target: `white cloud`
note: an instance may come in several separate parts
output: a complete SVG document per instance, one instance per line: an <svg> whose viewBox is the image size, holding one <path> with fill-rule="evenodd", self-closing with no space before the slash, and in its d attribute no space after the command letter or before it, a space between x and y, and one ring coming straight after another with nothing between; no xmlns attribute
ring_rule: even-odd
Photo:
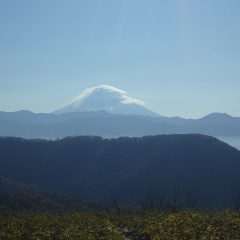
<svg viewBox="0 0 240 240"><path fill-rule="evenodd" d="M119 99L122 103L127 104L135 104L143 106L144 104L144 102L140 100L127 96L127 92L112 86L106 85L101 85L94 87L85 89L81 94L81 95L74 99L73 103L79 104L80 103L89 96L97 92L102 91L108 92L113 94L115 98Z"/></svg>

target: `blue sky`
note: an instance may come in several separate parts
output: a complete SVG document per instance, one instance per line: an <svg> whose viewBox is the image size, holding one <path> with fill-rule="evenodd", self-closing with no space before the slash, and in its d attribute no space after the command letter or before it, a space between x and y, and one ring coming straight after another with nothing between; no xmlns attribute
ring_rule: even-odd
<svg viewBox="0 0 240 240"><path fill-rule="evenodd" d="M108 84L126 90L130 96L143 100L147 106L163 115L189 117L196 118L212 112L226 112L235 116L240 116L240 1L236 0L167 0L64 0L43 0L39 1L27 0L0 0L0 110L11 111L26 109L38 112L45 112L52 111L62 106L81 93L85 88L103 84Z"/></svg>

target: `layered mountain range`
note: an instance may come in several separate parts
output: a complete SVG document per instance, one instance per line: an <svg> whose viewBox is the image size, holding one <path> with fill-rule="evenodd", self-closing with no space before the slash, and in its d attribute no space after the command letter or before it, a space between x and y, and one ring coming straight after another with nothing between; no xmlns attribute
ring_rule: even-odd
<svg viewBox="0 0 240 240"><path fill-rule="evenodd" d="M77 98L69 104L51 113L34 113L29 111L7 112L0 112L0 136L15 136L29 138L52 138L81 135L98 135L104 137L137 136L179 133L198 133L216 136L240 136L240 118L231 116L225 113L213 113L199 119L186 119L178 117L165 117L154 112L146 107L143 101L133 98L128 96L126 92L111 86L101 85L97 87L87 89Z"/></svg>
<svg viewBox="0 0 240 240"><path fill-rule="evenodd" d="M232 117L226 114L218 113L214 113L200 119L187 119L176 117L156 117L135 115L117 114L113 114L106 111L100 111L72 112L59 114L47 113L35 113L27 111L20 111L16 112L0 112L0 136L14 136L28 138L39 138L54 139L68 136L87 135L98 135L104 137L137 136L180 133L198 133L215 136L240 137L240 118L236 117Z"/></svg>
<svg viewBox="0 0 240 240"><path fill-rule="evenodd" d="M233 117L225 113L213 113L199 119L186 119L178 117L164 117L147 108L143 101L128 96L125 91L110 86L103 85L87 89L75 100L51 113L34 113L29 111L7 112L0 112L0 157L0 194L5 193L5 205L0 200L0 206L9 205L9 199L19 199L19 193L27 193L20 202L26 204L29 200L28 194L30 193L30 202L34 203L33 207L46 198L45 193L69 194L88 201L105 201L109 199L115 199L121 203L142 204L146 199L172 205L184 203L186 207L192 207L196 203L203 207L218 208L233 207L240 204L239 170L240 166L240 151L214 138L206 135L236 137L240 137L240 118ZM62 202L47 196L48 201L55 209L55 203L62 206ZM19 205L17 201L13 200L13 206ZM13 194L13 198L8 195Z"/></svg>

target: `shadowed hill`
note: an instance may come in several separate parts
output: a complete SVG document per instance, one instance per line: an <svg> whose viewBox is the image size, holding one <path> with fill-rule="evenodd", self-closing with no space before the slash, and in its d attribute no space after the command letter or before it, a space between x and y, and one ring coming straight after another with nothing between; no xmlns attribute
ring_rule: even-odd
<svg viewBox="0 0 240 240"><path fill-rule="evenodd" d="M72 193L88 200L97 200L115 199L120 202L137 203L143 202L149 190L159 198L171 201L176 197L185 201L195 199L201 206L224 207L232 205L240 192L240 152L215 138L202 135L163 135L159 136L150 136L139 138L104 139L100 137L82 137L66 138L54 141L38 140L28 140L17 138L0 138L0 175L26 185L33 185L50 192Z"/></svg>

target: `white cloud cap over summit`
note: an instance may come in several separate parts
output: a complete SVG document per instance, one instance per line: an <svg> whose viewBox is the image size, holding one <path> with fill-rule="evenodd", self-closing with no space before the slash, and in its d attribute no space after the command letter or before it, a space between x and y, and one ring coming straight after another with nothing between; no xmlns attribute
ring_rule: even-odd
<svg viewBox="0 0 240 240"><path fill-rule="evenodd" d="M76 98L74 102L78 101L79 103L82 101L83 101L89 96L93 94L95 94L99 92L105 92L105 95L107 92L110 96L111 93L111 97L119 99L119 101L120 101L125 104L135 104L143 106L145 104L143 101L129 97L128 95L127 97L127 92L112 86L106 85L101 85L94 87L85 89L81 94L80 96Z"/></svg>
<svg viewBox="0 0 240 240"><path fill-rule="evenodd" d="M95 87L85 89L80 95L79 97L75 98L73 102L54 112L56 114L71 112L97 111L103 110L112 113L119 114L138 115L157 116L157 114L146 108L143 101L127 96L127 92L112 86L106 85L100 85Z"/></svg>

